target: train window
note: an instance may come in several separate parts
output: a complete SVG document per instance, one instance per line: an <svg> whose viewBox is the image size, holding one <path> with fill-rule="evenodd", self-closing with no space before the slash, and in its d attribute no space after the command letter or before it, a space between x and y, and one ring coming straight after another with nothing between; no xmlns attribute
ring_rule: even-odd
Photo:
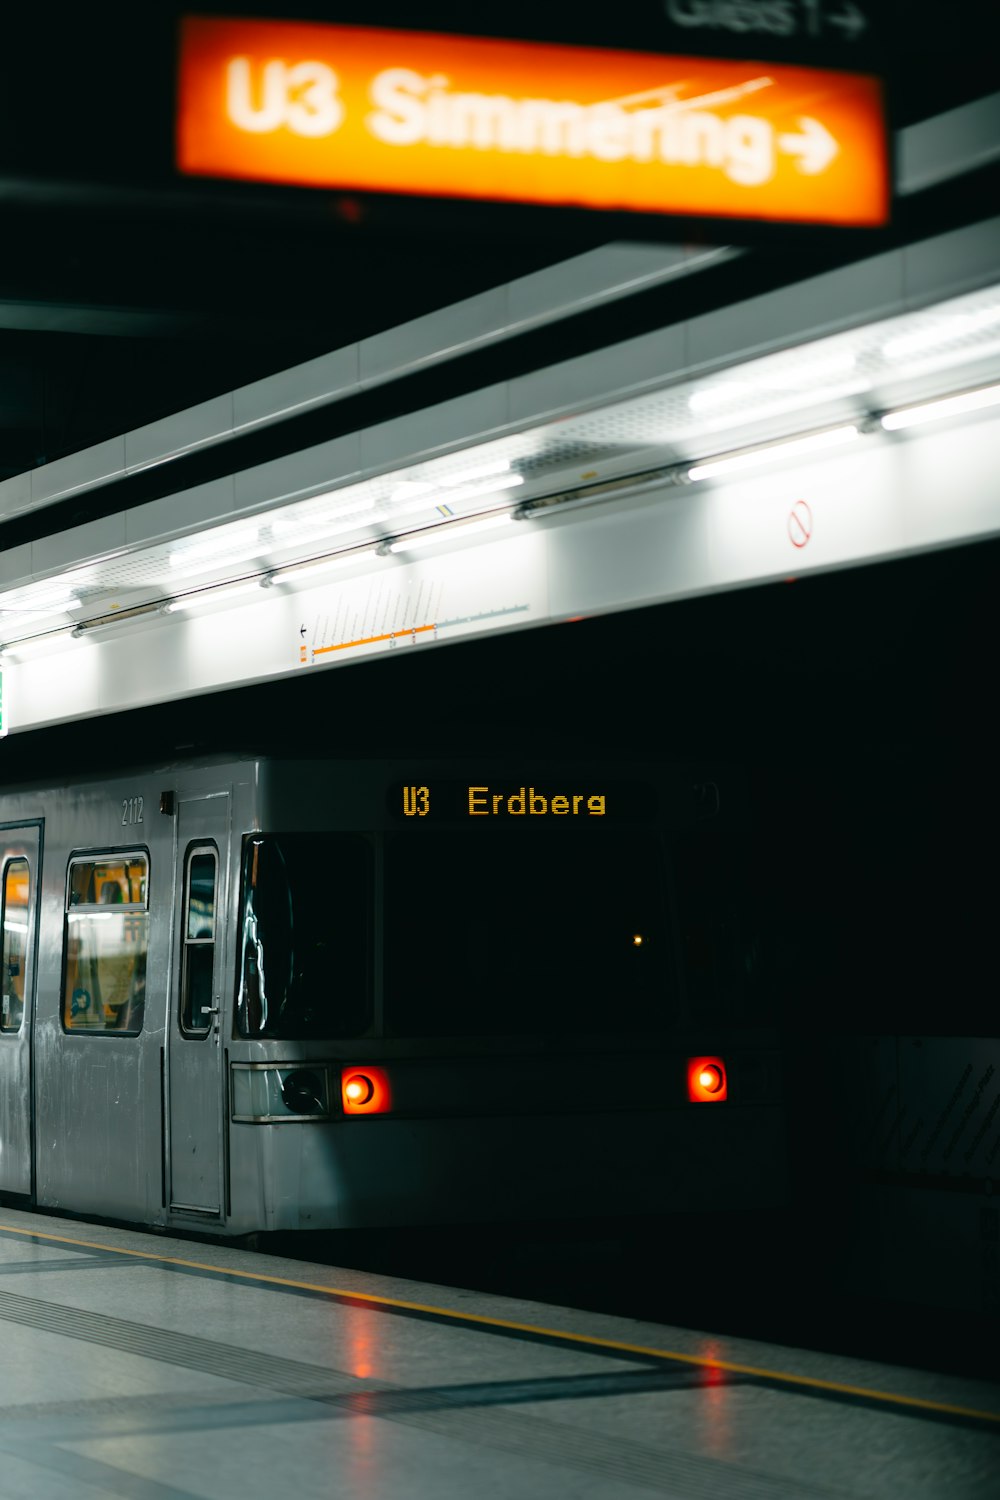
<svg viewBox="0 0 1000 1500"><path fill-rule="evenodd" d="M183 937L181 964L180 1011L181 1030L187 1035L206 1037L211 1029L213 1013L213 987L215 950L218 855L214 846L195 846L188 850L184 894Z"/></svg>
<svg viewBox="0 0 1000 1500"><path fill-rule="evenodd" d="M370 1027L372 1015L373 865L370 844L361 836L325 834L253 835L245 840L241 896L242 944L235 1024L242 1036L296 1039L328 1039L360 1035Z"/></svg>
<svg viewBox="0 0 1000 1500"><path fill-rule="evenodd" d="M72 860L70 864L66 918L63 1023L65 1030L137 1035L143 1024L149 920L147 905L147 859L144 853L133 852Z"/></svg>
<svg viewBox="0 0 1000 1500"><path fill-rule="evenodd" d="M0 907L2 911L2 990L0 994L0 1032L18 1032L21 1026L24 1009L24 993L29 911L29 867L26 859L16 858L8 861L4 870Z"/></svg>
<svg viewBox="0 0 1000 1500"><path fill-rule="evenodd" d="M386 1027L396 1036L555 1035L660 1032L676 1020L676 985L658 840L642 832L612 830L576 832L560 827L557 836L552 830L496 830L488 839L470 832L430 832L418 838L400 833L386 842Z"/></svg>

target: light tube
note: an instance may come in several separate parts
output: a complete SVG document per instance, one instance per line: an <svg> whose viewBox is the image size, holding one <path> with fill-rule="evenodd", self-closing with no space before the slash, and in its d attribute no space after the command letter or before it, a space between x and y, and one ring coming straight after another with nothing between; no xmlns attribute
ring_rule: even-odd
<svg viewBox="0 0 1000 1500"><path fill-rule="evenodd" d="M208 587L198 592L172 599L161 607L161 613L170 614L197 606L204 603L227 599L234 596L252 592L259 593L262 585L258 579L231 585L223 584L214 588Z"/></svg>
<svg viewBox="0 0 1000 1500"><path fill-rule="evenodd" d="M271 577L274 582L290 581L293 576L331 571L374 557L374 547L370 546L339 554L310 560L300 563L285 564L272 570Z"/></svg>
<svg viewBox="0 0 1000 1500"><path fill-rule="evenodd" d="M525 481L522 475L510 473L478 485L456 487L449 491L448 501L458 500L502 491L522 485Z"/></svg>
<svg viewBox="0 0 1000 1500"><path fill-rule="evenodd" d="M891 431L938 420L1000 404L1000 384L989 386L886 413L881 419L881 424L884 429Z"/></svg>
<svg viewBox="0 0 1000 1500"><path fill-rule="evenodd" d="M445 524L435 527L431 531L418 533L392 541L386 550L390 553L401 553L421 548L436 543L486 531L513 522L513 517L508 513L486 517L464 524Z"/></svg>
<svg viewBox="0 0 1000 1500"><path fill-rule="evenodd" d="M917 354L928 352L961 338L990 329L1000 323L1000 308L990 307L972 312L955 314L933 320L925 326L892 338L885 343L882 350L883 357L890 361L906 360Z"/></svg>
<svg viewBox="0 0 1000 1500"><path fill-rule="evenodd" d="M50 602L44 602L12 605L5 605L0 612L13 615L24 614L46 615L61 613L68 613L83 607L84 601L74 596L64 596Z"/></svg>
<svg viewBox="0 0 1000 1500"><path fill-rule="evenodd" d="M776 461L841 445L853 440L860 435L855 425L845 425L801 438L768 445L695 465L687 471L687 479L697 481L768 464Z"/></svg>
<svg viewBox="0 0 1000 1500"><path fill-rule="evenodd" d="M437 482L443 485L450 486L462 485L470 481L510 472L511 464L509 459L499 459L491 462L486 462L458 473L447 476L440 476Z"/></svg>
<svg viewBox="0 0 1000 1500"><path fill-rule="evenodd" d="M210 567L219 561L236 560L236 556L251 556L261 549L262 543L259 528L252 531L244 530L230 536L213 534L199 544L183 545L169 555L168 561L171 568L188 567L190 571L204 571L202 566L190 567L191 564L204 564Z"/></svg>

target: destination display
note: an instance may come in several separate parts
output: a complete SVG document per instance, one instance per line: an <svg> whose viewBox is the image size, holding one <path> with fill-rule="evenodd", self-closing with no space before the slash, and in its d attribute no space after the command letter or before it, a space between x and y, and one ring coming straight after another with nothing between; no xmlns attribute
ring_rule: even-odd
<svg viewBox="0 0 1000 1500"><path fill-rule="evenodd" d="M879 226L888 220L890 189L882 88L874 75L778 63L685 56L322 24L188 17L181 28L176 165L188 174L393 194L500 201L630 212L853 226Z"/></svg>
<svg viewBox="0 0 1000 1500"><path fill-rule="evenodd" d="M657 795L653 787L639 783L569 776L559 781L526 778L517 783L505 781L417 781L395 785L389 792L388 805L392 819L413 824L439 822L487 826L503 824L591 825L603 822L637 822L653 820L658 810Z"/></svg>

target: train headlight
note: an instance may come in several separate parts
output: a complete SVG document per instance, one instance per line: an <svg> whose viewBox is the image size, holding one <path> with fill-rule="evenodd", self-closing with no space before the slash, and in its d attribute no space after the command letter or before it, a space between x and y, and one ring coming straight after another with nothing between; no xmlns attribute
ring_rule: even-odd
<svg viewBox="0 0 1000 1500"><path fill-rule="evenodd" d="M232 1117L235 1122L258 1124L280 1124L309 1121L316 1123L329 1122L333 1113L331 1094L335 1085L330 1066L320 1063L310 1065L273 1063L233 1062L231 1070L231 1099Z"/></svg>
<svg viewBox="0 0 1000 1500"><path fill-rule="evenodd" d="M728 1085L726 1068L722 1059L718 1057L699 1057L687 1059L687 1085L689 1102L719 1102L727 1099Z"/></svg>
<svg viewBox="0 0 1000 1500"><path fill-rule="evenodd" d="M341 1080L341 1096L344 1115L370 1114L387 1112L391 1106L391 1094L387 1074L383 1069L371 1066L343 1069Z"/></svg>
<svg viewBox="0 0 1000 1500"><path fill-rule="evenodd" d="M310 1070L297 1069L286 1074L282 1081L281 1096L286 1107L293 1115L302 1116L327 1113L324 1082L318 1074Z"/></svg>

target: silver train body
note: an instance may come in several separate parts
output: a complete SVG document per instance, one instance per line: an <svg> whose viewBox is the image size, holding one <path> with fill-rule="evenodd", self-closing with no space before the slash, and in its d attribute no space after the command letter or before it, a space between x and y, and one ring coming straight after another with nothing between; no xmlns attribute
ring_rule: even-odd
<svg viewBox="0 0 1000 1500"><path fill-rule="evenodd" d="M699 1014L684 976L682 879L670 854L677 837L696 849L700 828L688 781L652 769L435 763L205 758L59 788L19 787L0 794L0 892L3 898L3 1010L0 1019L0 1194L52 1210L223 1234L378 1225L646 1213L779 1204L785 1193L784 1127L773 1035L747 1020ZM724 1068L722 1096L695 1098L689 1077L708 1058Z"/></svg>

